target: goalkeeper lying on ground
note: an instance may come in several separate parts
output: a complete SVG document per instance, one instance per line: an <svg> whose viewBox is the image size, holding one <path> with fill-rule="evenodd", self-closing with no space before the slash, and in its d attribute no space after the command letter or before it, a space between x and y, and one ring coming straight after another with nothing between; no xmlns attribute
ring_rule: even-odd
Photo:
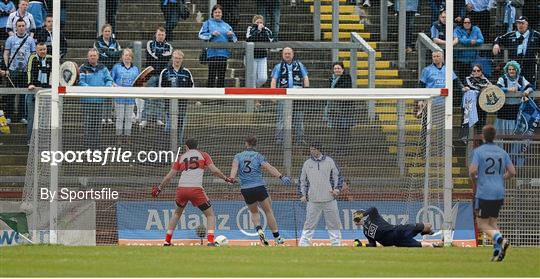
<svg viewBox="0 0 540 279"><path fill-rule="evenodd" d="M371 247L377 247L376 242L380 243L383 246L412 247L440 247L443 245L424 242L420 242L414 239L415 236L420 233L422 235L434 233L431 224L427 223L423 223L400 225L394 225L390 224L382 218L375 207L368 208L370 209L356 211L353 216L353 219L357 226L363 226L363 232L369 242L366 246ZM355 243L359 246L360 242L355 240Z"/></svg>

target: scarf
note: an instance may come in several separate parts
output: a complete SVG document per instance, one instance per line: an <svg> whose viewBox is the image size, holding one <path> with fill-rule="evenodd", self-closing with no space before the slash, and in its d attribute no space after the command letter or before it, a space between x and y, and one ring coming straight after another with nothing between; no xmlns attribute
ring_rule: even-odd
<svg viewBox="0 0 540 279"><path fill-rule="evenodd" d="M300 64L297 60L293 60L291 63L292 67L292 78L293 88L299 88L303 87L303 83L301 69ZM289 86L289 71L287 66L287 62L283 61L281 63L280 73L279 84L279 88L288 88Z"/></svg>
<svg viewBox="0 0 540 279"><path fill-rule="evenodd" d="M507 0L506 3L504 17L503 23L507 24L507 32L512 32L516 17L516 8L512 5L512 1L511 0Z"/></svg>

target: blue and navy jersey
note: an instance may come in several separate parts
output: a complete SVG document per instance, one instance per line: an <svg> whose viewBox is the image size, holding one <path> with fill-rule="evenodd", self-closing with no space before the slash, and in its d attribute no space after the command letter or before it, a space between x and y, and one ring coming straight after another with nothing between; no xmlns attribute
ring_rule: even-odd
<svg viewBox="0 0 540 279"><path fill-rule="evenodd" d="M239 167L238 172L238 176L240 180L242 189L251 188L261 186L265 186L266 184L262 174L262 165L267 163L266 159L263 155L256 151L252 149L248 149L244 151L235 155L234 161L238 163Z"/></svg>
<svg viewBox="0 0 540 279"><path fill-rule="evenodd" d="M377 208L371 207L364 212L367 217L364 221L363 228L363 232L366 237L372 246L375 245L375 240L384 246L390 246L394 245L396 226L391 224L384 220L378 212Z"/></svg>
<svg viewBox="0 0 540 279"><path fill-rule="evenodd" d="M505 188L504 175L506 171L506 168L512 164L511 160L507 152L493 143L488 143L479 147L474 150L471 164L478 167L478 172L476 198L487 200L500 200L504 198Z"/></svg>

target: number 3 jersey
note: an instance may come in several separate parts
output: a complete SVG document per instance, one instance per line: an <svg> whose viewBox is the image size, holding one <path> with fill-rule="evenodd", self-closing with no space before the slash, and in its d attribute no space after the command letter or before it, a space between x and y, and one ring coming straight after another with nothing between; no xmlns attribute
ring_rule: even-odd
<svg viewBox="0 0 540 279"><path fill-rule="evenodd" d="M252 149L248 149L244 151L235 155L234 160L239 164L238 172L238 176L240 180L241 184L241 189L253 188L254 187L263 186L267 185L263 177L261 169L262 165L267 162L264 156Z"/></svg>
<svg viewBox="0 0 540 279"><path fill-rule="evenodd" d="M202 185L204 173L204 169L209 165L213 164L211 157L205 152L200 151L195 149L191 149L186 152L173 164L172 168L177 171L181 171L181 174L179 182L178 187L198 187L203 188Z"/></svg>
<svg viewBox="0 0 540 279"><path fill-rule="evenodd" d="M476 198L487 200L499 200L504 198L505 189L504 186L504 175L507 167L511 164L511 160L507 152L498 146L492 143L486 143L474 150L471 164L478 167L478 172Z"/></svg>

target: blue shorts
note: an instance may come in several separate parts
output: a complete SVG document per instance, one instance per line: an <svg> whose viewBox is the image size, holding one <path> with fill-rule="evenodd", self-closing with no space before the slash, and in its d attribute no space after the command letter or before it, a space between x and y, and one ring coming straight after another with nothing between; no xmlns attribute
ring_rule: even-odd
<svg viewBox="0 0 540 279"><path fill-rule="evenodd" d="M422 247L420 242L414 239L414 237L423 231L424 227L424 223L419 223L415 224L397 225L395 232L394 245L397 247Z"/></svg>
<svg viewBox="0 0 540 279"><path fill-rule="evenodd" d="M256 202L261 202L265 200L265 199L269 197L269 195L267 191L266 186L258 186L251 188L241 189L241 193L244 198L246 204L248 205L252 204Z"/></svg>
<svg viewBox="0 0 540 279"><path fill-rule="evenodd" d="M492 217L493 218L498 218L501 208L504 203L504 199L498 200L487 200L476 198L475 201L475 211L478 217L483 219Z"/></svg>

